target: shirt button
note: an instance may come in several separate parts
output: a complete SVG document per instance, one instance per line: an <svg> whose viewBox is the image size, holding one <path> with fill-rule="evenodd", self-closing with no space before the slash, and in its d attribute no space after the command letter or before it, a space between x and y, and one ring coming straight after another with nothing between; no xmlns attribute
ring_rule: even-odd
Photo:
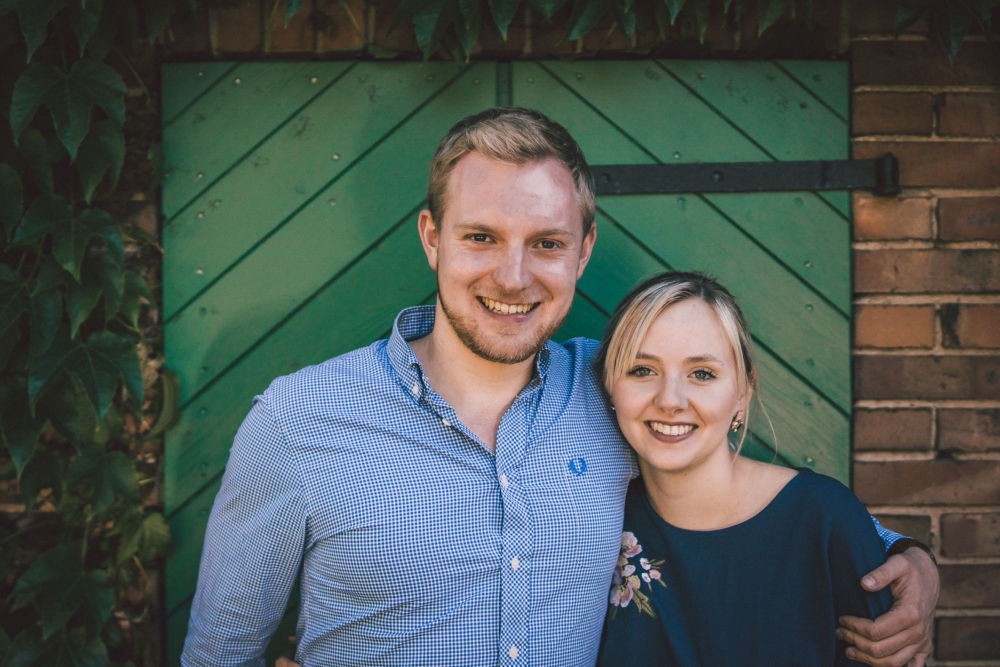
<svg viewBox="0 0 1000 667"><path fill-rule="evenodd" d="M510 562L510 565L512 570L516 570L519 568L520 564L518 557L514 557Z"/></svg>
<svg viewBox="0 0 1000 667"><path fill-rule="evenodd" d="M507 488L509 484L508 480L505 475L501 474L499 480L501 486L506 489Z"/></svg>
<svg viewBox="0 0 1000 667"><path fill-rule="evenodd" d="M419 383L415 383L411 389L412 393L416 396L420 396L420 385Z"/></svg>
<svg viewBox="0 0 1000 667"><path fill-rule="evenodd" d="M512 645L508 651L508 656L513 660L517 658L519 653L517 647Z"/></svg>
<svg viewBox="0 0 1000 667"><path fill-rule="evenodd" d="M451 423L446 419L442 419L442 424L446 427L450 427L451 425Z"/></svg>

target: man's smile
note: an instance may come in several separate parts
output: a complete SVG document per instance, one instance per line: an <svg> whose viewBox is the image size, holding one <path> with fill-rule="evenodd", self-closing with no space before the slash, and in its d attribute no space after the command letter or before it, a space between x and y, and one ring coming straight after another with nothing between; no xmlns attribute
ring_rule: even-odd
<svg viewBox="0 0 1000 667"><path fill-rule="evenodd" d="M510 304L498 301L482 296L477 298L487 309L494 313L506 315L511 314L525 314L532 310L538 303L522 304Z"/></svg>

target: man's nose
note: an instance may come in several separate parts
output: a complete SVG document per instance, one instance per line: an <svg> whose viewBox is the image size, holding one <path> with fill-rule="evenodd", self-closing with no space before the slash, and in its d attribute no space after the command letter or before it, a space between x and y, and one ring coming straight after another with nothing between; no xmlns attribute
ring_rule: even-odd
<svg viewBox="0 0 1000 667"><path fill-rule="evenodd" d="M509 292L516 292L529 286L532 278L530 262L526 249L519 246L509 246L500 258L500 262L494 272L494 278L498 286Z"/></svg>

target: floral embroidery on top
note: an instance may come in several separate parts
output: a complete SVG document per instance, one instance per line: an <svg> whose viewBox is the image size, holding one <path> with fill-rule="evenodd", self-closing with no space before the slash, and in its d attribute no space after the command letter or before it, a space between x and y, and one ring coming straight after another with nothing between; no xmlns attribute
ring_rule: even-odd
<svg viewBox="0 0 1000 667"><path fill-rule="evenodd" d="M666 583L662 580L660 569L666 561L662 559L651 560L645 557L638 558L638 568L634 560L643 550L635 535L629 531L623 531L621 539L621 548L610 591L609 603L612 607L612 614L616 611L616 607L627 607L633 600L639 612L655 617L656 613L651 604L648 593L643 592L642 588L645 584L651 590L654 581L665 587Z"/></svg>

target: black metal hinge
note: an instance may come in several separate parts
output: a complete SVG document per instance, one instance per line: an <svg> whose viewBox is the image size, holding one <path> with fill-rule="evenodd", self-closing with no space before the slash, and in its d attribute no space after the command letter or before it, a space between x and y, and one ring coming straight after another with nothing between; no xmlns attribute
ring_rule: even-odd
<svg viewBox="0 0 1000 667"><path fill-rule="evenodd" d="M818 161L703 163L665 165L600 165L591 167L598 195L693 193L724 193L809 190L821 191L834 190L867 189L880 196L893 196L900 192L897 159L889 152L881 157L873 159L830 161Z"/></svg>

